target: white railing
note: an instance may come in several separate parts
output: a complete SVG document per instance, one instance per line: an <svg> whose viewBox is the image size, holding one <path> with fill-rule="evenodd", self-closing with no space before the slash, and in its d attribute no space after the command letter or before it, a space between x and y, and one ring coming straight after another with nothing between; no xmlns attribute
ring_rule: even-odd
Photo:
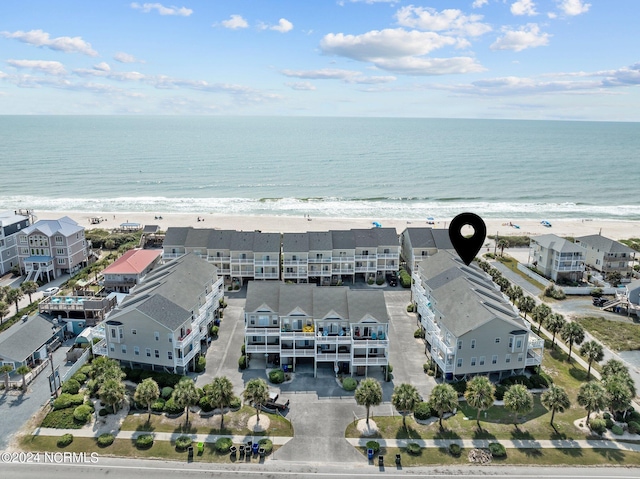
<svg viewBox="0 0 640 479"><path fill-rule="evenodd" d="M305 271L299 271L297 272L283 272L283 278L288 279L294 279L307 278L309 274Z"/></svg>
<svg viewBox="0 0 640 479"><path fill-rule="evenodd" d="M260 344L248 344L244 347L247 353L280 353L280 344L266 344L268 345Z"/></svg>
<svg viewBox="0 0 640 479"><path fill-rule="evenodd" d="M375 254L367 255L360 255L356 254L354 257L356 261L377 261L379 255Z"/></svg>
<svg viewBox="0 0 640 479"><path fill-rule="evenodd" d="M529 340L528 345L528 349L539 349L544 347L544 340L538 337L530 337Z"/></svg>
<svg viewBox="0 0 640 479"><path fill-rule="evenodd" d="M181 339L177 340L175 343L175 347L181 349L186 345L193 341L196 337L200 335L199 330L195 329Z"/></svg>
<svg viewBox="0 0 640 479"><path fill-rule="evenodd" d="M355 260L355 256L333 256L331 260L331 262L335 263L354 262Z"/></svg>
<svg viewBox="0 0 640 479"><path fill-rule="evenodd" d="M355 356L352 360L352 365L355 366L388 365L388 357L364 357L360 358Z"/></svg>
<svg viewBox="0 0 640 479"><path fill-rule="evenodd" d="M106 339L102 339L101 341L93 345L92 349L94 354L97 355L103 356L107 356L107 354Z"/></svg>
<svg viewBox="0 0 640 479"><path fill-rule="evenodd" d="M541 364L542 360L542 357L540 356L535 356L533 357L527 357L525 363L526 366L538 365Z"/></svg>
<svg viewBox="0 0 640 479"><path fill-rule="evenodd" d="M207 256L207 261L212 262L230 262L231 257L229 256L219 256L221 257L215 256Z"/></svg>
<svg viewBox="0 0 640 479"><path fill-rule="evenodd" d="M281 332L280 335L282 339L290 339L307 340L311 340L315 339L315 332L290 331L288 332Z"/></svg>
<svg viewBox="0 0 640 479"><path fill-rule="evenodd" d="M325 257L320 258L314 257L310 255L308 259L308 262L311 263L330 263L332 262L332 258L331 256Z"/></svg>
<svg viewBox="0 0 640 479"><path fill-rule="evenodd" d="M316 337L316 343L330 344L345 343L350 343L352 339L350 335L340 336L334 335L336 336L324 336L317 334Z"/></svg>
<svg viewBox="0 0 640 479"><path fill-rule="evenodd" d="M255 279L278 279L279 277L279 273L259 273L255 272L254 275Z"/></svg>
<svg viewBox="0 0 640 479"><path fill-rule="evenodd" d="M246 264L246 265L250 264L254 264L254 259L252 258L231 258L230 261L230 263L235 264Z"/></svg>
<svg viewBox="0 0 640 479"><path fill-rule="evenodd" d="M399 261L399 253L378 253L377 255L378 259L398 259Z"/></svg>
<svg viewBox="0 0 640 479"><path fill-rule="evenodd" d="M314 357L316 353L314 348L307 349L297 348L288 349L282 348L280 352L280 356L291 357Z"/></svg>
<svg viewBox="0 0 640 479"><path fill-rule="evenodd" d="M316 353L316 360L321 361L350 361L352 356L348 353L340 353L331 352L327 353Z"/></svg>
<svg viewBox="0 0 640 479"><path fill-rule="evenodd" d="M163 253L163 259L175 259L180 257L184 255L186 253Z"/></svg>
<svg viewBox="0 0 640 479"><path fill-rule="evenodd" d="M281 331L279 327L246 327L245 330L245 336L280 336Z"/></svg>
<svg viewBox="0 0 640 479"><path fill-rule="evenodd" d="M254 265L257 266L275 266L279 265L279 261L277 260L263 260L255 259L254 261Z"/></svg>
<svg viewBox="0 0 640 479"><path fill-rule="evenodd" d="M282 261L284 265L294 265L292 266L298 265L298 266L302 265L306 265L308 264L308 260L306 259L292 260L290 259L286 259Z"/></svg>
<svg viewBox="0 0 640 479"><path fill-rule="evenodd" d="M389 345L389 341L386 339L382 340L364 339L359 340L356 338L354 338L353 345L358 348L387 348Z"/></svg>

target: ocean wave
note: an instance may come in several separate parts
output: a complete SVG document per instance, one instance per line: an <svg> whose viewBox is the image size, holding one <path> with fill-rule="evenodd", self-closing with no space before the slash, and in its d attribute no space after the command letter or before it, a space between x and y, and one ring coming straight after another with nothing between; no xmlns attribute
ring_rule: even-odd
<svg viewBox="0 0 640 479"><path fill-rule="evenodd" d="M430 217L448 219L464 211L471 211L488 218L532 219L558 219L562 218L640 220L640 210L637 205L597 205L573 202L549 203L538 201L521 202L453 200L449 201L406 198L381 198L364 199L336 197L295 198L291 197L254 199L234 197L220 198L173 198L160 196L99 198L50 198L34 196L0 196L0 210L31 209L49 211L129 212L204 213L239 215L268 215L301 216L306 214L318 217L387 218L419 219Z"/></svg>

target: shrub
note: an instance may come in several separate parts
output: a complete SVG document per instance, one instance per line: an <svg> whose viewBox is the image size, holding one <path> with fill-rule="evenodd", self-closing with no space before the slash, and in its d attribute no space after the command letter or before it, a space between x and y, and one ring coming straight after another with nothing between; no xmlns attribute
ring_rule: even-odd
<svg viewBox="0 0 640 479"><path fill-rule="evenodd" d="M375 452L373 453L376 454L380 451L380 445L378 441L371 440L366 443L366 447L367 449L371 449Z"/></svg>
<svg viewBox="0 0 640 479"><path fill-rule="evenodd" d="M75 380L81 385L87 380L87 376L84 374L80 372L77 372L77 373L73 375L71 379Z"/></svg>
<svg viewBox="0 0 640 479"><path fill-rule="evenodd" d="M92 414L92 410L89 406L85 405L81 405L76 407L74 411L74 419L79 422L84 424L84 423L88 422Z"/></svg>
<svg viewBox="0 0 640 479"><path fill-rule="evenodd" d="M92 367L89 365L85 365L80 368L79 373L83 374L87 377L89 376L92 370Z"/></svg>
<svg viewBox="0 0 640 479"><path fill-rule="evenodd" d="M605 412L603 415L603 419L608 420L606 419L611 419L611 414L609 412Z"/></svg>
<svg viewBox="0 0 640 479"><path fill-rule="evenodd" d="M72 406L78 406L84 403L84 395L80 394L76 394L62 393L58 398L54 400L53 405L54 410L63 409L68 408Z"/></svg>
<svg viewBox="0 0 640 479"><path fill-rule="evenodd" d="M237 291L238 290L240 289L240 285L236 284L233 289ZM222 318L222 312L220 313L221 315Z"/></svg>
<svg viewBox="0 0 640 479"><path fill-rule="evenodd" d="M597 288L593 288L590 293L591 296L595 298L599 298L603 296L603 289L598 287Z"/></svg>
<svg viewBox="0 0 640 479"><path fill-rule="evenodd" d="M217 338L219 334L219 326L214 325L214 326L211 327L211 334L213 338Z"/></svg>
<svg viewBox="0 0 640 479"><path fill-rule="evenodd" d="M241 405L241 400L238 396L234 396L232 400L230 401L229 406L231 410L236 410L240 409Z"/></svg>
<svg viewBox="0 0 640 479"><path fill-rule="evenodd" d="M611 418L607 418L609 419L605 419L605 425L607 429L612 429L612 428L614 425L615 424Z"/></svg>
<svg viewBox="0 0 640 479"><path fill-rule="evenodd" d="M606 430L606 423L604 419L595 418L590 420L589 425L592 431L600 435L602 435Z"/></svg>
<svg viewBox="0 0 640 479"><path fill-rule="evenodd" d="M98 390L100 385L96 379L90 379L87 383L86 387L91 397L96 397L97 393Z"/></svg>
<svg viewBox="0 0 640 479"><path fill-rule="evenodd" d="M181 451L185 451L192 443L193 442L191 437L184 435L182 435L177 438L175 442L175 446L176 450Z"/></svg>
<svg viewBox="0 0 640 479"><path fill-rule="evenodd" d="M245 355L241 355L238 361L239 368L242 370L246 369L247 366L246 361L246 357Z"/></svg>
<svg viewBox="0 0 640 479"><path fill-rule="evenodd" d="M548 381L547 377L544 376L540 374L534 374L529 378L529 382L533 390L534 389L547 388L551 385Z"/></svg>
<svg viewBox="0 0 640 479"><path fill-rule="evenodd" d="M281 369L274 369L269 372L269 379L271 383L278 384L284 382L284 371Z"/></svg>
<svg viewBox="0 0 640 479"><path fill-rule="evenodd" d="M166 386L161 389L161 393L160 395L162 399L166 400L170 398L172 394L174 389L171 387Z"/></svg>
<svg viewBox="0 0 640 479"><path fill-rule="evenodd" d="M628 432L631 434L640 434L640 425L639 423L634 421L630 421L628 424Z"/></svg>
<svg viewBox="0 0 640 479"><path fill-rule="evenodd" d="M421 328L419 328L415 330L413 335L415 339L416 338L424 339L425 335L425 331Z"/></svg>
<svg viewBox="0 0 640 479"><path fill-rule="evenodd" d="M196 363L195 370L197 372L202 372L205 370L206 364L206 357L202 355L200 356L199 356Z"/></svg>
<svg viewBox="0 0 640 479"><path fill-rule="evenodd" d="M624 432L623 428L620 426L616 424L611 428L611 432L616 435L622 435Z"/></svg>
<svg viewBox="0 0 640 479"><path fill-rule="evenodd" d="M184 408L177 405L172 397L166 401L164 406L163 411L169 414L179 414L183 412L184 412Z"/></svg>
<svg viewBox="0 0 640 479"><path fill-rule="evenodd" d="M400 270L399 278L400 284L403 288L410 288L411 286L412 281L411 277L407 271L405 270Z"/></svg>
<svg viewBox="0 0 640 479"><path fill-rule="evenodd" d="M215 443L215 447L218 452L222 454L228 453L230 449L230 448L233 444L231 439L223 437L224 438L219 438Z"/></svg>
<svg viewBox="0 0 640 479"><path fill-rule="evenodd" d="M429 419L432 415L431 409L428 402L424 402L419 403L414 410L414 415L415 419L420 420L424 420Z"/></svg>
<svg viewBox="0 0 640 479"><path fill-rule="evenodd" d="M496 400L503 400L504 395L508 387L500 384L495 387L495 390L494 395Z"/></svg>
<svg viewBox="0 0 640 479"><path fill-rule="evenodd" d="M258 441L259 447L263 448L266 455L270 454L272 452L273 448L273 444L271 440L269 439L265 438Z"/></svg>
<svg viewBox="0 0 640 479"><path fill-rule="evenodd" d="M524 385L528 389L532 389L532 384L528 377L521 375L514 375L516 376L511 376L502 380L501 384L508 387L515 384L520 384Z"/></svg>
<svg viewBox="0 0 640 479"><path fill-rule="evenodd" d="M202 396L199 401L198 405L204 413L205 412L209 412L213 410L213 407L212 407L208 397L206 396Z"/></svg>
<svg viewBox="0 0 640 479"><path fill-rule="evenodd" d="M100 435L97 439L97 445L100 447L105 447L109 446L113 443L115 438L113 434L107 433L105 433Z"/></svg>
<svg viewBox="0 0 640 479"><path fill-rule="evenodd" d="M373 278L369 278L367 281L368 285L372 285L374 284L374 280Z"/></svg>
<svg viewBox="0 0 640 479"><path fill-rule="evenodd" d="M458 444L453 443L451 444L450 444L448 449L450 454L455 457L459 457L461 455L462 449Z"/></svg>
<svg viewBox="0 0 640 479"><path fill-rule="evenodd" d="M357 387L357 382L354 378L348 377L343 379L342 384L343 389L347 391L354 391Z"/></svg>
<svg viewBox="0 0 640 479"><path fill-rule="evenodd" d="M102 408L98 411L98 415L101 417L104 417L108 415L109 413L107 409L106 408Z"/></svg>
<svg viewBox="0 0 640 479"><path fill-rule="evenodd" d="M464 380L463 380L456 382L451 384L451 385L458 394L459 396L464 394L465 390L466 392L467 382Z"/></svg>
<svg viewBox="0 0 640 479"><path fill-rule="evenodd" d="M502 444L498 443L490 443L489 445L489 449L493 457L506 457L507 453L505 448Z"/></svg>
<svg viewBox="0 0 640 479"><path fill-rule="evenodd" d="M424 373L428 373L428 372L431 368L429 363L424 363L423 366L423 371Z"/></svg>
<svg viewBox="0 0 640 479"><path fill-rule="evenodd" d="M75 409L71 408L61 409L52 411L44 418L40 425L42 427L64 429L79 429L83 426L75 420L73 414Z"/></svg>
<svg viewBox="0 0 640 479"><path fill-rule="evenodd" d="M63 435L59 438L57 442L57 446L61 448L65 447L69 445L73 442L73 435L68 433Z"/></svg>
<svg viewBox="0 0 640 479"><path fill-rule="evenodd" d="M135 443L137 448L140 449L148 449L148 448L152 447L154 440L153 435L149 434L143 434L139 436L138 437Z"/></svg>
<svg viewBox="0 0 640 479"><path fill-rule="evenodd" d="M245 355L246 348L244 343L243 345L242 343L241 350L241 355Z"/></svg>
<svg viewBox="0 0 640 479"><path fill-rule="evenodd" d="M407 452L411 455L419 455L421 451L421 448L419 444L415 443L409 443L406 448Z"/></svg>
<svg viewBox="0 0 640 479"><path fill-rule="evenodd" d="M385 282L385 278L383 277L378 277L376 280L376 284L379 285L379 286L384 284Z"/></svg>
<svg viewBox="0 0 640 479"><path fill-rule="evenodd" d="M80 383L76 380L72 378L63 383L61 389L62 393L75 394L77 394L80 388Z"/></svg>
<svg viewBox="0 0 640 479"><path fill-rule="evenodd" d="M410 313L415 311L415 306L413 304L409 304L406 309L407 312L411 312ZM415 338L415 335L414 336Z"/></svg>
<svg viewBox="0 0 640 479"><path fill-rule="evenodd" d="M631 422L635 422L640 424L640 412L634 410L630 412L626 415L627 423Z"/></svg>

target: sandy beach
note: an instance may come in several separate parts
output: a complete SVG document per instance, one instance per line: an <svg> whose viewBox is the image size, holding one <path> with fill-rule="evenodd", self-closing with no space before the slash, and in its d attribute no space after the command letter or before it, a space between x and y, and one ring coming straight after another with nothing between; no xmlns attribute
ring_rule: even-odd
<svg viewBox="0 0 640 479"><path fill-rule="evenodd" d="M88 229L99 227L108 229L117 228L123 223L139 223L143 225L158 225L162 231L172 227L192 226L198 228L212 228L251 231L258 230L265 232L290 232L323 231L334 229L371 228L376 220L384 227L394 227L399 233L408 227L421 227L446 228L452 218L437 218L434 225L430 225L423 221L392 218L340 218L292 216L270 216L266 215L242 216L211 214L196 215L192 213L91 212L81 211L35 211L36 219L55 219L67 215ZM488 235L523 235L532 236L551 233L561 236L581 236L600 233L604 236L617 240L640 236L640 221L561 219L551 220L552 227L544 227L539 220L518 220L517 225L521 228L510 227L510 219L485 219ZM90 224L90 219L94 217L101 217L106 220L99 225Z"/></svg>

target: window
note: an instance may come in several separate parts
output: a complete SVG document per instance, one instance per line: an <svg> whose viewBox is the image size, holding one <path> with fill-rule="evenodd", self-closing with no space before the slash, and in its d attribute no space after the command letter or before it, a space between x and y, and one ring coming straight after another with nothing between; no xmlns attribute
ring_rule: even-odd
<svg viewBox="0 0 640 479"><path fill-rule="evenodd" d="M124 334L123 333L123 328L118 328L119 336L120 339L123 339Z"/></svg>
<svg viewBox="0 0 640 479"><path fill-rule="evenodd" d="M522 362L524 357L523 353L519 353L517 358L518 362Z"/></svg>
<svg viewBox="0 0 640 479"><path fill-rule="evenodd" d="M160 351L156 349L154 352L155 354L155 358L159 358L160 357L159 352Z"/></svg>
<svg viewBox="0 0 640 479"><path fill-rule="evenodd" d="M66 264L65 263L65 258L57 258L57 264L62 265Z"/></svg>
<svg viewBox="0 0 640 479"><path fill-rule="evenodd" d="M498 337L495 338L495 343L498 344L500 343L500 338Z"/></svg>
<svg viewBox="0 0 640 479"><path fill-rule="evenodd" d="M20 243L22 243L26 244L27 242L27 237L25 236L21 236L20 239Z"/></svg>
<svg viewBox="0 0 640 479"><path fill-rule="evenodd" d="M134 354L135 356L139 356L140 354L140 348L138 346L134 346Z"/></svg>
<svg viewBox="0 0 640 479"><path fill-rule="evenodd" d="M457 343L457 349L460 350L461 350L463 346L463 342L462 340L458 340Z"/></svg>
<svg viewBox="0 0 640 479"><path fill-rule="evenodd" d="M463 363L463 359L462 358L458 358L457 361L457 366L458 368L462 367Z"/></svg>
<svg viewBox="0 0 640 479"><path fill-rule="evenodd" d="M505 361L506 363L510 363L511 361L511 354L507 354L505 357Z"/></svg>
<svg viewBox="0 0 640 479"><path fill-rule="evenodd" d="M111 338L115 339L116 337L116 328L110 328Z"/></svg>
<svg viewBox="0 0 640 479"><path fill-rule="evenodd" d="M168 342L171 343L173 342L173 333L169 333L168 336Z"/></svg>
<svg viewBox="0 0 640 479"><path fill-rule="evenodd" d="M518 338L516 341L516 349L520 349L522 346L522 339Z"/></svg>
<svg viewBox="0 0 640 479"><path fill-rule="evenodd" d="M159 332L155 331L157 332L154 332L154 336L156 341L160 341L159 340L160 335Z"/></svg>
<svg viewBox="0 0 640 479"><path fill-rule="evenodd" d="M113 344L108 345L110 346L110 352L114 352L115 350L115 345Z"/></svg>
<svg viewBox="0 0 640 479"><path fill-rule="evenodd" d="M492 364L497 364L498 357L497 355L493 355L492 358Z"/></svg>
<svg viewBox="0 0 640 479"><path fill-rule="evenodd" d="M477 359L476 357L472 357L471 360L471 366L476 366Z"/></svg>
<svg viewBox="0 0 640 479"><path fill-rule="evenodd" d="M485 356L481 356L479 359L479 365L482 366L485 364Z"/></svg>
<svg viewBox="0 0 640 479"><path fill-rule="evenodd" d="M269 316L260 315L262 316L258 316L258 326L268 326L269 322Z"/></svg>
<svg viewBox="0 0 640 479"><path fill-rule="evenodd" d="M475 349L476 344L476 340L474 339L472 340L471 341L471 349Z"/></svg>
<svg viewBox="0 0 640 479"><path fill-rule="evenodd" d="M513 347L513 337L511 337L510 336L509 341L508 347L511 348Z"/></svg>
<svg viewBox="0 0 640 479"><path fill-rule="evenodd" d="M146 348L145 350L146 354L147 357L151 357L151 350L150 348Z"/></svg>
<svg viewBox="0 0 640 479"><path fill-rule="evenodd" d="M124 344L121 345L121 350L122 354L126 354L127 352L127 346Z"/></svg>
<svg viewBox="0 0 640 479"><path fill-rule="evenodd" d="M60 248L57 248L56 250L56 254L58 255L62 255L64 254L64 250Z"/></svg>
<svg viewBox="0 0 640 479"><path fill-rule="evenodd" d="M59 245L63 244L63 237L61 236L56 236L55 238L55 242L58 246Z"/></svg>
<svg viewBox="0 0 640 479"><path fill-rule="evenodd" d="M131 329L131 333L132 335L136 335L137 334L137 330L135 329Z"/></svg>
<svg viewBox="0 0 640 479"><path fill-rule="evenodd" d="M173 360L173 355L172 351L168 351L167 356L168 354L168 360Z"/></svg>

